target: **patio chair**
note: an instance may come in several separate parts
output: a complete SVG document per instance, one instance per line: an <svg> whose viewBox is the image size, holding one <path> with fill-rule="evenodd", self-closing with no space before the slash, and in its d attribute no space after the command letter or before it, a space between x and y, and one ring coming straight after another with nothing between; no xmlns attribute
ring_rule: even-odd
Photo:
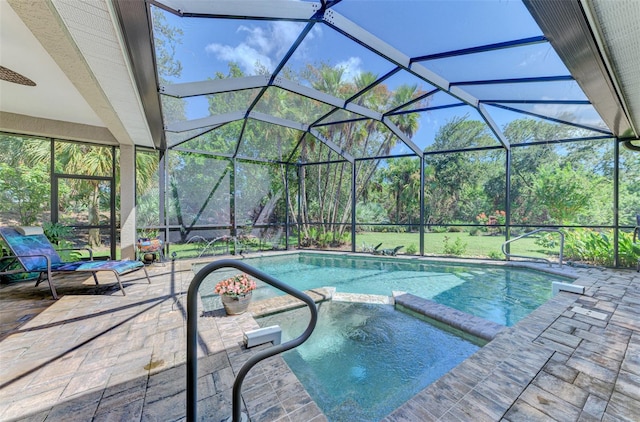
<svg viewBox="0 0 640 422"><path fill-rule="evenodd" d="M46 273L46 279L54 299L58 299L57 293L52 281L52 272L91 272L95 282L99 285L96 273L102 271L109 271L113 273L123 294L126 295L120 276L131 273L142 268L149 284L151 283L148 273L143 263L139 261L121 260L93 261L93 256L90 249L90 261L64 262L47 238L40 227L0 227L0 236L7 245L13 255L2 257L0 260L12 260L20 265L19 269L13 269L2 274L14 274L20 272L40 273L35 285L37 286L44 281L43 277Z"/></svg>

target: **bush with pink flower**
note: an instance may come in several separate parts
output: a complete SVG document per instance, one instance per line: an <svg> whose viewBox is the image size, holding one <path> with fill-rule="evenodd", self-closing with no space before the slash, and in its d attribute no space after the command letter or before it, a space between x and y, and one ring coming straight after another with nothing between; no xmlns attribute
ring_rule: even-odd
<svg viewBox="0 0 640 422"><path fill-rule="evenodd" d="M233 276L217 283L213 292L219 295L230 296L243 296L255 289L256 289L256 285L255 281L248 277L246 274L242 273Z"/></svg>

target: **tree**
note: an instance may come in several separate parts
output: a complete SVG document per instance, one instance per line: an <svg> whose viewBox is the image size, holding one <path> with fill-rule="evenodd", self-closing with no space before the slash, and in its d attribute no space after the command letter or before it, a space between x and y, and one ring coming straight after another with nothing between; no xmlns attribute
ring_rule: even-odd
<svg viewBox="0 0 640 422"><path fill-rule="evenodd" d="M568 164L558 167L546 164L540 167L533 186L535 198L542 205L546 207L550 216L554 222L562 224L574 223L576 215L586 208L589 204L594 186L591 180L593 176L582 169L574 169Z"/></svg>
<svg viewBox="0 0 640 422"><path fill-rule="evenodd" d="M471 209L467 204L485 204L489 202L483 187L491 177L495 175L503 166L499 155L489 152L451 152L452 153L429 154L426 159L428 166L425 179L425 208L428 223L445 223L460 220L468 222L473 222L477 213L483 211ZM441 127L436 136L433 144L427 151L438 151L448 149L462 149L476 147L494 146L497 142L484 122L472 120L467 116L461 116L453 119Z"/></svg>
<svg viewBox="0 0 640 422"><path fill-rule="evenodd" d="M43 159L39 159L31 155L29 151L35 151L41 149L50 150L50 142L37 138L8 135L1 134L0 139L0 197L0 210L4 214L2 220L10 220L17 219L17 223L24 225L32 225L38 222L42 222L43 214L49 210L50 192L49 167L50 160L48 156Z"/></svg>
<svg viewBox="0 0 640 422"><path fill-rule="evenodd" d="M4 212L13 213L17 213L18 217L18 223L25 226L33 225L39 220L43 212L48 209L50 186L48 181L49 175L49 170L46 165L28 166L21 164L17 166L12 166L6 163L0 163L0 190L1 194L0 205L0 210Z"/></svg>
<svg viewBox="0 0 640 422"><path fill-rule="evenodd" d="M397 224L416 224L419 220L420 170L420 160L416 158L403 157L401 158L388 160L388 167L381 169L381 184L385 187L388 197L386 204L388 208L388 214L392 217L392 221Z"/></svg>
<svg viewBox="0 0 640 422"><path fill-rule="evenodd" d="M56 165L56 171L61 173L85 176L111 176L113 172L113 156L111 147L100 147L91 145L57 141L54 150ZM88 179L70 179L68 185L71 189L68 196L60 199L63 204L75 200L87 208L89 225L94 226L100 225L101 216L100 209L109 209L109 191L104 189L102 180ZM88 244L90 248L101 247L100 229L92 227L89 231Z"/></svg>

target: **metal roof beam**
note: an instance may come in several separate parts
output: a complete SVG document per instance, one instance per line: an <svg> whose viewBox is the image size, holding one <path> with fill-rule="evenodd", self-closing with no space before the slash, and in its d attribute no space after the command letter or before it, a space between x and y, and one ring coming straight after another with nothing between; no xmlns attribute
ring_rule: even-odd
<svg viewBox="0 0 640 422"><path fill-rule="evenodd" d="M321 7L320 3L308 2L299 2L283 0L271 0L267 2L262 0L245 0L241 1L233 0L219 0L213 1L191 0L162 0L163 4L177 11L183 16L198 16L232 18L244 19L248 18L257 19L309 20Z"/></svg>
<svg viewBox="0 0 640 422"><path fill-rule="evenodd" d="M252 76L240 78L232 78L173 84L160 87L160 93L178 98L183 98L200 95L204 95L258 88L267 86L270 77L263 75L258 76Z"/></svg>
<svg viewBox="0 0 640 422"><path fill-rule="evenodd" d="M507 150L511 149L510 143L504 135L502 131L495 122L486 108L484 104L478 104L478 111L494 134Z"/></svg>
<svg viewBox="0 0 640 422"><path fill-rule="evenodd" d="M259 112L253 111L248 114L247 117L261 121L267 123L269 123L305 132L308 130L309 126L302 123L281 118Z"/></svg>
<svg viewBox="0 0 640 422"><path fill-rule="evenodd" d="M167 147L169 148L173 148L178 146L184 143L194 139L202 135L218 128L222 126L227 123L221 123L223 124L216 125L207 130L205 130L185 139L172 143L167 142Z"/></svg>
<svg viewBox="0 0 640 422"><path fill-rule="evenodd" d="M503 109L511 111L517 113L531 116L536 117L541 119L571 126L579 128L593 131L609 135L613 135L609 130L576 123L547 116L515 108L510 107L497 103L491 103L492 106Z"/></svg>
<svg viewBox="0 0 640 422"><path fill-rule="evenodd" d="M561 75L557 76L532 77L522 78L511 78L499 79L483 80L467 81L451 82L451 86L487 85L501 84L546 82L569 81L574 81L574 78L570 75Z"/></svg>
<svg viewBox="0 0 640 422"><path fill-rule="evenodd" d="M464 55L493 51L503 49L523 46L541 43L549 41L543 36L536 36L533 37L510 41L490 44L474 47L427 55L415 57L411 59L411 62L434 60L459 56Z"/></svg>
<svg viewBox="0 0 640 422"><path fill-rule="evenodd" d="M410 58L398 50L340 14L333 10L326 10L323 16L323 20L325 23L364 47L389 60L399 66L404 68L408 68L410 63Z"/></svg>
<svg viewBox="0 0 640 422"><path fill-rule="evenodd" d="M236 112L226 113L203 118L173 123L166 126L165 130L169 132L181 132L218 125L242 119L246 116L244 111L238 111Z"/></svg>
<svg viewBox="0 0 640 422"><path fill-rule="evenodd" d="M538 104L575 105L592 105L590 101L586 100L509 100L491 99L486 100L480 100L481 103L489 104L493 103L510 104Z"/></svg>
<svg viewBox="0 0 640 422"><path fill-rule="evenodd" d="M353 164L355 161L354 157L350 154L331 141L327 139L315 128L311 128L308 132L317 138L328 147L332 150L340 155L345 158L348 162Z"/></svg>
<svg viewBox="0 0 640 422"><path fill-rule="evenodd" d="M344 100L322 92L315 89L298 84L290 80L280 77L276 77L273 82L273 85L294 93L301 95L338 108L343 108L345 104Z"/></svg>
<svg viewBox="0 0 640 422"><path fill-rule="evenodd" d="M384 117L382 122L399 138L418 156L421 158L423 157L423 151L407 136L388 118L390 117Z"/></svg>
<svg viewBox="0 0 640 422"><path fill-rule="evenodd" d="M448 92L450 85L449 81L420 64L416 63L412 63L409 68L410 71L416 75L428 81L428 82L444 91Z"/></svg>

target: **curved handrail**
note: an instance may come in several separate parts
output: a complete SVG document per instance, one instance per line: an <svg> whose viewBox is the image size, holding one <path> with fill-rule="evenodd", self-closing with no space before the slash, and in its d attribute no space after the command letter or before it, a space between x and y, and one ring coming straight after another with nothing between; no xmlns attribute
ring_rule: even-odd
<svg viewBox="0 0 640 422"><path fill-rule="evenodd" d="M543 261L547 262L551 266L553 262L545 258L527 256L511 254L506 252L506 245L523 238L528 237L534 234L542 231L559 233L561 239L560 243L559 260L559 266L562 267L563 263L564 235L561 231L557 229L541 228L542 229L537 229L514 238L506 241L502 245L502 252L506 255L507 260L512 257L522 258Z"/></svg>
<svg viewBox="0 0 640 422"><path fill-rule="evenodd" d="M315 327L318 315L315 303L308 295L241 261L230 259L225 259L213 262L200 269L189 285L187 299L187 421L195 421L197 417L197 296L200 285L209 274L221 268L228 267L235 268L248 274L305 302L309 308L311 315L311 319L305 331L298 337L285 343L273 346L257 353L247 360L240 369L235 379L232 392L233 396L232 422L241 422L241 388L243 380L251 368L260 361L298 346L308 339Z"/></svg>

